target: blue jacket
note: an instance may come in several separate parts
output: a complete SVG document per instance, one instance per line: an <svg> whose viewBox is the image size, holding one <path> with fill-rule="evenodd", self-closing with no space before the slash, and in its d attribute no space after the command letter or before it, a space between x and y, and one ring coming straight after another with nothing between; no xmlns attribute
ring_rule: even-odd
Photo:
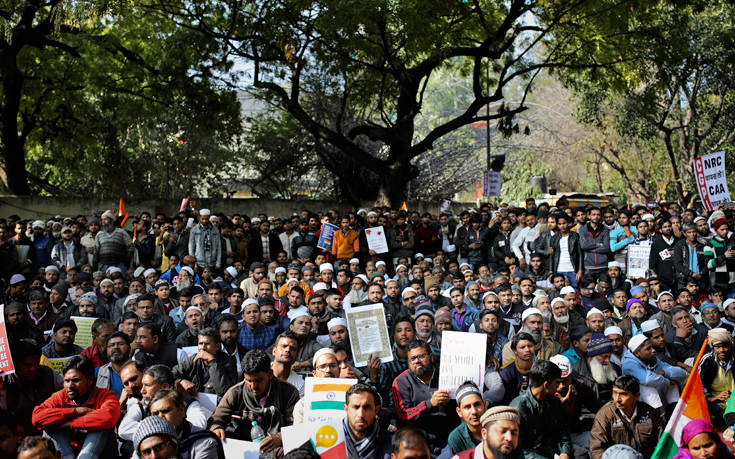
<svg viewBox="0 0 735 459"><path fill-rule="evenodd" d="M610 248L612 252L616 252L622 249L635 241L635 235L637 235L637 228L630 226L629 229L633 234L628 237L624 237L625 233L623 227L619 227L611 231L609 236L610 242Z"/></svg>
<svg viewBox="0 0 735 459"><path fill-rule="evenodd" d="M32 245L34 265L34 271L52 264L51 254L54 243L48 236L44 236L42 239L33 241Z"/></svg>
<svg viewBox="0 0 735 459"><path fill-rule="evenodd" d="M598 269L607 268L608 260L611 253L610 244L610 233L602 224L596 233L590 233L590 222L579 228L578 233L580 240L580 247L583 251L584 263L584 268L589 269Z"/></svg>
<svg viewBox="0 0 735 459"><path fill-rule="evenodd" d="M643 385L651 386L660 391L666 390L671 380L675 381L681 385L683 385L687 377L686 371L678 367L669 365L656 358L655 370L651 370L628 350L626 349L623 358L622 373L634 376ZM664 377L653 372L659 370L663 370L665 374Z"/></svg>
<svg viewBox="0 0 735 459"><path fill-rule="evenodd" d="M470 307L465 303L464 306L464 312L466 312L463 318L461 323L458 323L455 318L456 308L452 308L450 311L452 318L452 327L458 331L467 332L479 314L479 312L477 309Z"/></svg>

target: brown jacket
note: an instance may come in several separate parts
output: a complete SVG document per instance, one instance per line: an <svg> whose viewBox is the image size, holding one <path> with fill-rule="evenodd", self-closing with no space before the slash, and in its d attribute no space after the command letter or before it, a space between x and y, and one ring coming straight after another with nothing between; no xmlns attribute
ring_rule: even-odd
<svg viewBox="0 0 735 459"><path fill-rule="evenodd" d="M601 408L595 417L590 436L590 454L593 459L601 458L606 449L617 444L624 444L630 446L640 452L645 457L650 457L655 449L659 438L663 431L663 425L660 417L656 411L648 405L642 402L637 402L637 409L632 425L625 420L615 406L614 402L610 401Z"/></svg>

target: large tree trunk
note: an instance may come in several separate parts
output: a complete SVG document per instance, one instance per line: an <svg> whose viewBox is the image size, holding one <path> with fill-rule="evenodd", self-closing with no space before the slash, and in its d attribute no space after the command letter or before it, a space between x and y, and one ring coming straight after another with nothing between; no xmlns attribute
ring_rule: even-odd
<svg viewBox="0 0 735 459"><path fill-rule="evenodd" d="M19 130L18 119L23 81L23 77L17 66L15 53L10 49L6 49L0 56L0 67L3 77L2 93L0 97L0 155L2 159L2 179L8 191L16 195L29 195L30 191L25 162L25 154L24 143Z"/></svg>
<svg viewBox="0 0 735 459"><path fill-rule="evenodd" d="M384 205L388 205L395 208L400 208L403 202L408 199L407 192L407 184L414 178L418 176L416 168L411 166L409 162L404 162L398 161L387 168L384 174L381 174L381 185L377 204Z"/></svg>

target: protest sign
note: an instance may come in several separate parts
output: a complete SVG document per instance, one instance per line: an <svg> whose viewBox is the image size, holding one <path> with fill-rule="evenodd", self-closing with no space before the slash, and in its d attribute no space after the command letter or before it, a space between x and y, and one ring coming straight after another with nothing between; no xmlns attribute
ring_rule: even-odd
<svg viewBox="0 0 735 459"><path fill-rule="evenodd" d="M200 404L201 408L211 416L214 412L217 406L218 400L217 394L211 394L207 393L199 392L197 396L197 400Z"/></svg>
<svg viewBox="0 0 735 459"><path fill-rule="evenodd" d="M380 358L382 363L392 361L393 357L388 332L384 309L382 303L356 307L345 312L354 362L357 367L366 366L371 355Z"/></svg>
<svg viewBox="0 0 735 459"><path fill-rule="evenodd" d="M442 347L441 351L439 382L438 386L439 390L448 390L452 398L454 398L456 390L463 382L470 380L476 383L479 388L483 387L486 362L486 356L487 336L481 333L473 333L449 331L444 330L442 334Z"/></svg>
<svg viewBox="0 0 735 459"><path fill-rule="evenodd" d="M449 211L450 210L451 200L443 200L443 201L440 208L440 212L444 213Z"/></svg>
<svg viewBox="0 0 735 459"><path fill-rule="evenodd" d="M492 196L500 196L501 190L501 176L500 172L485 170L483 176L483 196L489 197Z"/></svg>
<svg viewBox="0 0 735 459"><path fill-rule="evenodd" d="M198 352L198 346L188 346L180 348L186 353L187 357L191 357L192 355L196 355Z"/></svg>
<svg viewBox="0 0 735 459"><path fill-rule="evenodd" d="M75 344L83 348L87 348L93 344L92 331L92 326L96 318L90 317L71 316L70 318L75 322L78 330L75 336L74 344Z"/></svg>
<svg viewBox="0 0 735 459"><path fill-rule="evenodd" d="M335 418L340 419L345 416L345 412L344 408L346 391L353 385L357 383L357 379L339 378L325 378L307 377L305 380L304 399L305 397L304 410L304 422L320 422Z"/></svg>
<svg viewBox="0 0 735 459"><path fill-rule="evenodd" d="M338 419L335 419L322 422L304 423L296 425L283 427L281 429L282 438L284 453L288 453L304 444L305 442L310 441L322 459L342 459L347 457L342 420Z"/></svg>
<svg viewBox="0 0 735 459"><path fill-rule="evenodd" d="M708 212L713 212L722 202L730 202L731 200L726 179L725 162L725 152L721 151L693 159L693 168L696 180L698 191L703 205Z"/></svg>
<svg viewBox="0 0 735 459"><path fill-rule="evenodd" d="M45 359L50 367L59 374L63 376L62 371L63 365L72 357L65 357L61 358L57 358ZM42 360L41 364L47 363Z"/></svg>
<svg viewBox="0 0 735 459"><path fill-rule="evenodd" d="M368 248L378 254L385 253L389 251L388 245L386 240L384 228L381 226L376 227L368 228L365 229L366 240L368 244Z"/></svg>
<svg viewBox="0 0 735 459"><path fill-rule="evenodd" d="M317 245L317 247L331 252L334 235L335 232L339 230L338 226L328 223L324 223L322 226L320 236Z"/></svg>
<svg viewBox="0 0 735 459"><path fill-rule="evenodd" d="M259 459L260 455L259 444L252 442L234 439L228 438L222 443L226 459Z"/></svg>
<svg viewBox="0 0 735 459"><path fill-rule="evenodd" d="M4 316L4 304L0 304L0 376L12 374L15 372L10 350Z"/></svg>
<svg viewBox="0 0 735 459"><path fill-rule="evenodd" d="M646 272L649 267L649 263L651 247L650 245L628 245L627 264L627 276L629 279L642 278L646 278Z"/></svg>

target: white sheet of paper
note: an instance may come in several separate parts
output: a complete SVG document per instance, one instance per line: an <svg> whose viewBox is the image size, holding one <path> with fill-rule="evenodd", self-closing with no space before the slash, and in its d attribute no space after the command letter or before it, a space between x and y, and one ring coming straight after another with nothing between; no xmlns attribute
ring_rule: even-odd
<svg viewBox="0 0 735 459"><path fill-rule="evenodd" d="M387 253L389 250L385 235L385 229L381 226L376 227L366 228L365 231L366 239L368 244L368 248L378 254Z"/></svg>
<svg viewBox="0 0 735 459"><path fill-rule="evenodd" d="M197 354L198 350L198 346L189 346L185 347L182 347L182 349L189 357L193 355Z"/></svg>
<svg viewBox="0 0 735 459"><path fill-rule="evenodd" d="M197 398L203 410L208 411L209 415L213 414L217 406L217 394L213 394L205 393L200 392Z"/></svg>
<svg viewBox="0 0 735 459"><path fill-rule="evenodd" d="M259 459L260 455L258 444L251 442L234 439L226 439L223 443L223 447L226 458L249 459Z"/></svg>
<svg viewBox="0 0 735 459"><path fill-rule="evenodd" d="M366 366L370 355L380 358L383 363L394 360L390 343L384 309L382 303L351 308L345 311L348 328L355 366L359 367Z"/></svg>
<svg viewBox="0 0 735 459"><path fill-rule="evenodd" d="M484 333L473 333L449 331L445 330L442 334L442 351L440 361L440 370L438 386L438 390L448 390L451 397L455 396L456 389L464 382L468 380L474 381L479 387L483 387L485 370L487 338Z"/></svg>

